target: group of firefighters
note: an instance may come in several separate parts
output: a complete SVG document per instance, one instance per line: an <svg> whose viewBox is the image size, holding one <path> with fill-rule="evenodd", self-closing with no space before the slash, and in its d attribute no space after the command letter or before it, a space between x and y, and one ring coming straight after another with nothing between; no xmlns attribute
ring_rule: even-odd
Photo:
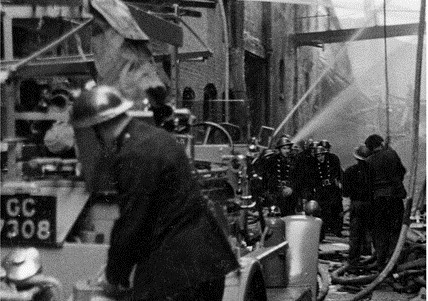
<svg viewBox="0 0 428 301"><path fill-rule="evenodd" d="M353 155L357 163L342 170L340 159L331 150L331 144L328 140L315 141L311 139L297 143L293 143L288 135L281 136L276 142L274 151L266 150L259 154L249 154L258 160L252 160L252 173L258 174L263 181L259 194L264 206L278 206L282 216L293 215L298 212L305 211L322 219L323 223L321 230L320 241L324 240L326 233L330 233L338 237L342 237L343 219L343 198L350 198L350 251L348 260L351 265L358 265L360 256L364 254L371 255L371 243L373 241L374 253L379 269L384 268L397 242L401 226L403 210L403 200L406 196L403 181L406 170L396 152L377 133L368 137L363 144L355 148Z"/></svg>
<svg viewBox="0 0 428 301"><path fill-rule="evenodd" d="M312 209L314 214L323 219L321 239L323 239L327 231L341 237L342 223L342 177L343 173L339 157L331 152L331 145L328 140L316 141L311 139L298 143L293 143L288 135L284 135L277 140L274 152L270 151L266 152L260 156L260 160L255 161L254 171L261 176L263 183L263 189L262 198L265 206L275 205L279 207L282 216L292 215L304 210L305 206L310 205L309 200L316 200L319 207Z"/></svg>

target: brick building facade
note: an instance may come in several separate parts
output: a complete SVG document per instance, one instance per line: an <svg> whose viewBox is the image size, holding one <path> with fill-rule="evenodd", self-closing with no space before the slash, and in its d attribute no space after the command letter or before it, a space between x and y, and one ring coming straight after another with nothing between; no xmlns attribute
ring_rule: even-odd
<svg viewBox="0 0 428 301"><path fill-rule="evenodd" d="M256 135L262 125L277 127L303 96L319 78L326 68L330 70L305 99L284 127L284 132L294 134L326 103L349 82L352 75L346 53L340 53L340 58L329 67L327 62L332 62L341 50L341 44L331 44L320 47L306 46L298 47L293 40L293 33L320 31L338 29L339 25L331 9L311 6L276 3L245 1L228 1L225 5L229 28L230 82L230 98L244 99L246 102L234 102L230 104L229 122L239 124L245 136ZM217 87L218 98L223 98L225 78L225 53L222 24L219 5L214 9L199 9L206 17L206 42L214 54L205 61L189 61L180 63L180 88L191 87L196 95L192 110L199 120L203 120L204 87L211 82ZM209 115L209 119L216 122L225 122L225 104L221 102L211 102ZM338 80L337 73L343 81Z"/></svg>

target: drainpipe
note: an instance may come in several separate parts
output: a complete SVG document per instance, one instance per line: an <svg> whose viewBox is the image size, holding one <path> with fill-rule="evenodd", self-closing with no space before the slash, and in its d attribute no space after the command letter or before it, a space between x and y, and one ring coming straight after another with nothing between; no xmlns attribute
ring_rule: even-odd
<svg viewBox="0 0 428 301"><path fill-rule="evenodd" d="M172 49L171 58L171 81L174 87L173 87L172 91L173 95L171 95L175 101L175 106L178 107L182 107L182 99L180 91L180 71L178 53L179 52L178 48L175 44ZM174 15L175 17L179 17L179 8L178 4L173 4L174 10Z"/></svg>
<svg viewBox="0 0 428 301"><path fill-rule="evenodd" d="M415 82L415 86L413 108L413 134L412 159L412 163L410 172L409 189L409 195L415 198L415 188L416 184L418 159L419 141L419 133L420 111L421 78L423 55L423 46L425 27L425 20L426 0L421 0L420 19L419 23L418 36L417 52L416 61Z"/></svg>
<svg viewBox="0 0 428 301"><path fill-rule="evenodd" d="M294 74L293 95L293 99L292 101L293 107L295 106L297 101L299 98L299 75L298 48L295 43L294 46ZM293 126L296 134L299 126L298 117L299 116L298 111L293 117ZM299 9L297 5L295 5L294 8L294 32L296 32L297 23L298 9Z"/></svg>
<svg viewBox="0 0 428 301"><path fill-rule="evenodd" d="M225 63L225 77L224 81L225 95L225 122L229 122L229 88L229 48L228 29L226 15L223 0L219 0L220 11L222 22L223 33L224 41Z"/></svg>
<svg viewBox="0 0 428 301"><path fill-rule="evenodd" d="M231 39L230 40L230 67L231 81L236 98L244 100L242 107L241 106L242 111L236 116L232 116L237 120L246 141L249 141L251 136L250 133L251 120L249 112L249 101L247 97L245 75L245 60L244 37L245 2L246 1L232 1L229 6L230 18Z"/></svg>
<svg viewBox="0 0 428 301"><path fill-rule="evenodd" d="M262 8L263 14L263 22L265 26L263 33L265 34L265 49L267 66L266 71L267 71L266 78L266 86L268 90L265 94L266 98L264 109L264 116L263 116L265 125L270 123L271 109L273 90L273 79L274 73L272 61L272 55L273 51L272 46L272 3L268 2L269 3L263 3L263 10Z"/></svg>

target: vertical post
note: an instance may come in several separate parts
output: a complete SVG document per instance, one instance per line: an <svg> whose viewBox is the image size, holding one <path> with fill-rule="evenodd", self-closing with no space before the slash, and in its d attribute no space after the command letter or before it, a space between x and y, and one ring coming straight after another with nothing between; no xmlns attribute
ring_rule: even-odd
<svg viewBox="0 0 428 301"><path fill-rule="evenodd" d="M419 132L420 110L421 77L422 69L424 36L425 28L425 20L426 0L421 0L420 17L418 32L418 38L416 60L415 82L415 86L413 108L413 125L412 142L413 140L412 149L412 163L410 172L409 189L409 195L415 199L415 189L416 183L417 173L419 142Z"/></svg>
<svg viewBox="0 0 428 301"><path fill-rule="evenodd" d="M16 179L17 175L17 168L16 164L17 158L17 142L16 138L15 117L15 98L17 97L18 81L13 78L5 87L5 105L6 112L5 116L6 120L6 141L8 145L7 156L7 166L8 170L6 178L11 180Z"/></svg>
<svg viewBox="0 0 428 301"><path fill-rule="evenodd" d="M180 83L179 65L178 48L177 46L173 46L173 48L171 56L171 70L172 68L171 76L171 80L173 87L171 90L173 94L172 97L174 99L175 103L174 102L175 107L180 107L182 106L180 89L179 81ZM179 8L178 4L174 4L174 15L179 18Z"/></svg>
<svg viewBox="0 0 428 301"><path fill-rule="evenodd" d="M15 100L17 85L18 87L16 80L12 80L5 85L5 104L6 132L5 130L6 139L10 139L11 141L7 142L8 146L7 155L7 164L8 172L6 178L11 179L15 178L16 162L16 144L13 140L15 137ZM3 13L3 18L4 50L4 60L13 60L12 25L12 18Z"/></svg>
<svg viewBox="0 0 428 301"><path fill-rule="evenodd" d="M230 42L231 46L230 51L230 71L232 75L231 80L233 82L234 92L237 99L243 99L242 111L237 116L233 116L238 123L245 137L245 141L249 141L251 136L250 135L251 120L249 106L249 100L247 96L245 78L245 57L244 40L243 36L244 32L245 6L245 1L232 1L230 4L230 11L229 9L230 19L231 37Z"/></svg>
<svg viewBox="0 0 428 301"><path fill-rule="evenodd" d="M13 58L13 45L12 40L13 42L12 33L12 19L4 13L3 18L3 30L4 38L3 36L4 42L4 59L7 60L12 60Z"/></svg>
<svg viewBox="0 0 428 301"><path fill-rule="evenodd" d="M270 124L271 118L271 109L273 101L273 86L275 71L274 73L273 58L272 33L272 3L268 2L262 4L262 20L264 29L265 41L264 41L266 57L266 83L267 91L265 92L266 98L263 108L264 113L263 116L264 120L263 121L264 124Z"/></svg>
<svg viewBox="0 0 428 301"><path fill-rule="evenodd" d="M293 69L294 74L293 83L293 93L292 106L294 107L297 105L299 97L299 59L298 61L299 55L299 51L297 45L294 45L293 49L293 53L294 61L293 59L294 67L294 71ZM296 131L292 134L297 134L297 129L300 127L298 115L299 117L299 113L297 111L297 113L293 115L293 123L294 131ZM293 31L296 32L298 19L297 17L298 15L298 6L294 6L294 20L293 24L294 26Z"/></svg>
<svg viewBox="0 0 428 301"><path fill-rule="evenodd" d="M220 12L223 25L224 46L225 50L225 85L224 83L225 91L225 122L229 122L230 118L229 117L229 48L228 29L226 15L223 0L219 0Z"/></svg>
<svg viewBox="0 0 428 301"><path fill-rule="evenodd" d="M385 144L388 145L390 144L390 117L389 84L388 63L387 43L386 14L386 1L383 2L383 6L384 28L383 26L384 32L384 39L383 37L384 45L384 61L385 67L384 65L385 79L385 100L386 108L385 106L386 112L386 135Z"/></svg>
<svg viewBox="0 0 428 301"><path fill-rule="evenodd" d="M18 87L17 81L13 78L10 83L7 84L5 88L6 94L5 100L6 102L6 136L8 138L15 138L16 134L15 129L15 102L16 90Z"/></svg>

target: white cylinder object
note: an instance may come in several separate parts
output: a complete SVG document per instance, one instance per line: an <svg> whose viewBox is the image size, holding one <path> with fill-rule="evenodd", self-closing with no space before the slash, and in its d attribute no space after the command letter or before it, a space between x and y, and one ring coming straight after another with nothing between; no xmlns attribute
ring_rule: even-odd
<svg viewBox="0 0 428 301"><path fill-rule="evenodd" d="M311 289L312 296L312 300L316 301L316 296L318 261L318 253L320 232L322 223L321 219L315 217L302 215L294 215L281 218L285 221L286 240L288 241L288 247L286 250L286 274L288 285L288 287L306 287Z"/></svg>

